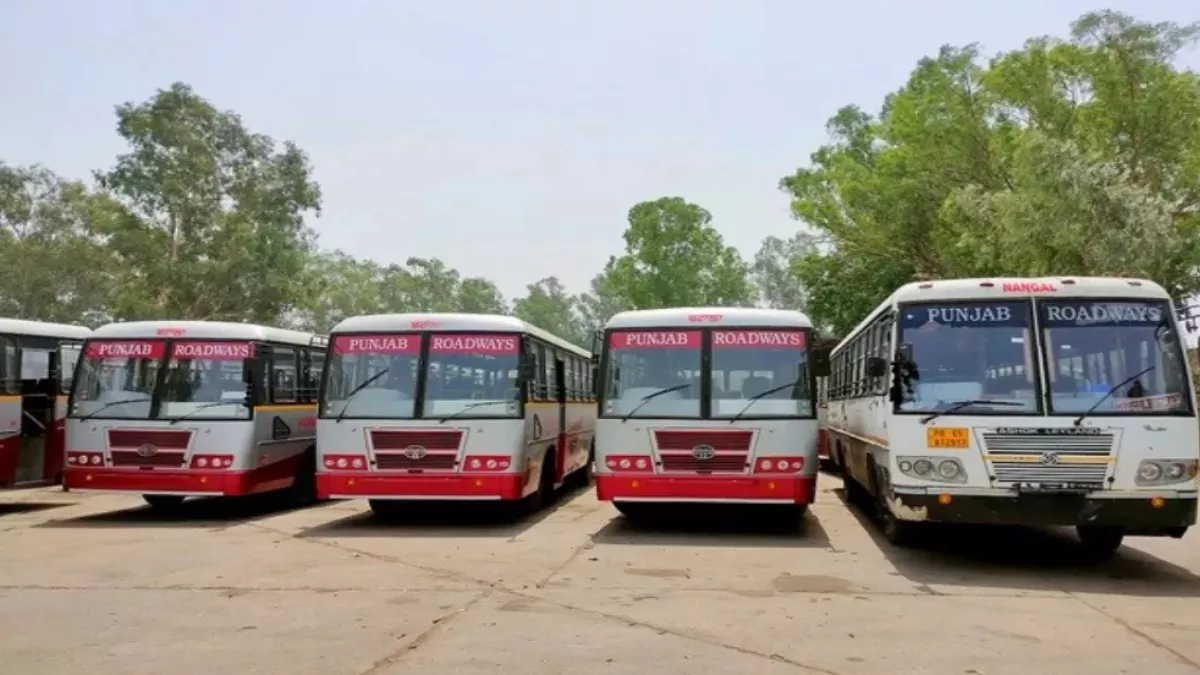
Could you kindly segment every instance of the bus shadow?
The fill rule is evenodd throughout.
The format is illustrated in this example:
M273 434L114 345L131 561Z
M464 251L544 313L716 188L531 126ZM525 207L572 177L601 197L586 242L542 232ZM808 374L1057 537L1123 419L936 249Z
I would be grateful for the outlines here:
M751 505L693 504L689 505L668 505L652 514L632 520L622 515L612 520L591 536L595 544L646 546L781 548L831 548L830 540L817 515L810 510L801 518L785 516L773 510Z
M17 515L27 513L31 513L74 505L74 502L11 502L9 503L0 503L0 517L7 515Z
M1130 546L1137 544L1138 538L1132 537L1108 560L1090 559L1071 529L930 524L913 546L901 548L887 542L874 518L867 515L860 504L846 504L899 574L913 583L926 586L975 587L1152 597L1200 597L1200 577L1190 570ZM845 502L845 492L839 488L834 491Z
M157 511L146 505L69 518L52 520L35 526L48 528L210 528L242 524L280 515L310 506L298 504L287 493L269 494L240 497L221 497L189 499L176 511L164 512Z
M401 504L395 512L384 515L369 511L348 516L300 531L298 538L325 539L387 537L468 538L510 538L518 536L550 516L559 508L584 492L584 486L558 492L554 498L535 513L528 513L523 502L417 501Z

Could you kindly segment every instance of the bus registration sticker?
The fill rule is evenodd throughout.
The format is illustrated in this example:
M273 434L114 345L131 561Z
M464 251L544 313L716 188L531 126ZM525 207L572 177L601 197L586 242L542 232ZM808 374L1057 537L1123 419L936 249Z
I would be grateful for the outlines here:
M943 448L964 449L970 447L970 437L968 428L956 427L935 427L927 429L927 447L932 448Z

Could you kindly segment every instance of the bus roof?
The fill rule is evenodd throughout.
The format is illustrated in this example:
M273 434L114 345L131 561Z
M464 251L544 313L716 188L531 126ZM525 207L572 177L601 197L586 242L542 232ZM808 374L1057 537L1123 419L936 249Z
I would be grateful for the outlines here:
M172 338L183 339L244 340L265 341L304 346L323 341L324 337L312 333L244 323L201 321L132 321L112 323L99 327L89 336L93 339L161 339Z
M616 314L605 325L606 329L681 327L701 328L707 326L777 326L801 328L811 328L812 324L805 314L792 310L731 307L709 307L705 308L674 308L626 311Z
M472 331L506 333L522 333L532 335L557 347L589 358L590 352L564 339L512 316L492 314L448 313L398 313L356 316L345 319L333 327L332 333L365 333L372 332L389 333L423 331L453 332L462 331Z
M0 334L6 335L48 337L55 338L83 339L89 336L92 331L85 327L75 325L7 318L0 318Z
M1044 298L1117 298L1171 300L1170 295L1157 283L1144 279L1109 277L1064 277L1022 278L1002 277L919 281L906 284L895 291L856 326L845 338L855 335L864 328L882 311L899 303L953 300L999 300L1035 297Z

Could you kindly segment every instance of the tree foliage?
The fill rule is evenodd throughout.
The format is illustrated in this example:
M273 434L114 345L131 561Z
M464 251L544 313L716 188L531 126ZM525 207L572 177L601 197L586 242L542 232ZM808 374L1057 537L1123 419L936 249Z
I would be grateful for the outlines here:
M1200 77L1173 67L1173 58L1197 37L1197 26L1143 23L1115 12L1094 12L1075 21L1069 39L1037 38L984 64L977 46L943 47L936 57L922 59L903 88L888 96L877 116L848 105L827 124L832 142L812 153L810 164L780 182L791 198L793 214L829 238L828 250L806 254L795 267L803 285L810 290L812 314L838 331L847 331L902 280L1005 275L1101 275L1149 277L1179 296L1200 291L1200 125ZM827 283L836 276L854 278L855 287Z
M590 348L590 337L584 327L583 322L578 310L578 299L570 294L556 277L550 276L527 286L527 295L514 301L513 306L514 316L586 348Z

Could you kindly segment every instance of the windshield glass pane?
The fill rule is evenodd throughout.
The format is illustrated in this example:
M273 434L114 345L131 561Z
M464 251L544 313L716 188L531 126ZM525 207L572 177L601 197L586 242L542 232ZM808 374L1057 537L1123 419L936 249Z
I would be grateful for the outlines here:
M251 409L247 404L247 389L245 373L247 361L254 357L254 343L215 341L208 342L186 341L172 343L161 399L160 418L196 417L200 418L217 417L221 418L244 419L250 417Z
M378 418L412 418L414 414L416 376L420 351L420 336L416 334L392 334L388 335L337 335L333 341L332 357L326 367L328 371L321 409L321 415L332 416L345 415L351 417Z
M640 405L634 417L685 417L698 418L700 414L701 331L614 331L610 336L605 390L605 414L617 416L627 415ZM679 388L649 399L644 398L675 386Z
M989 301L905 305L900 308L900 344L910 343L918 375L906 387L904 403L899 408L903 411L940 411L965 401L997 401L997 405L982 403L964 407L952 414L1031 414L1039 411L1030 326L1030 305L1028 301L993 302Z
M441 417L452 415L459 417L474 417L515 416L519 413L520 391L518 384L519 336L514 334L435 334L430 337L424 409L424 417Z
M1186 376L1174 320L1168 303L1160 301L1120 301L1055 300L1039 302L1048 363L1052 413L1083 413L1099 402L1096 413L1140 414L1189 411ZM1099 401L1110 389L1132 377L1104 402Z
M165 351L165 341L130 341L106 340L89 342L85 348L74 385L72 416L90 415L99 418L148 419L151 411L151 400Z
M812 402L808 387L805 334L798 330L713 330L712 335L712 416L717 417L730 417L742 412L743 417L766 416L812 416ZM770 392L751 404L751 397Z

